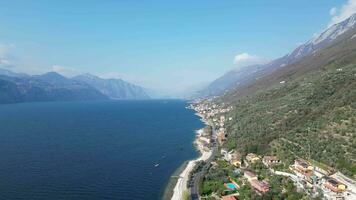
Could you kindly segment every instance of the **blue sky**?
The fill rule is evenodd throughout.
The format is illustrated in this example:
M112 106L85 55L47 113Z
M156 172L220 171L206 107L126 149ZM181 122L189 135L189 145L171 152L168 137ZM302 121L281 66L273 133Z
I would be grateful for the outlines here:
M83 0L69 1L61 0L25 1L9 0L0 2L0 56L9 63L6 67L30 73L41 73L53 70L69 75L86 72L106 77L118 77L151 88L173 93L177 93L192 87L212 80L222 74L245 63L234 62L235 56L241 54L255 62L268 60L281 56L324 29L331 23L333 17L344 14L342 8L356 1L350 0L300 0L296 1L272 0L190 1L135 1L131 0L103 1Z

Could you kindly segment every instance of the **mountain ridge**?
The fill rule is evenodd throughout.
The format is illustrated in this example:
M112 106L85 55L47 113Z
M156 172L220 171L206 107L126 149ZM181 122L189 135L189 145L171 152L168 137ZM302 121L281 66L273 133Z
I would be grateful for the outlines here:
M340 36L353 29L356 27L356 13L343 21L333 25L324 30L322 33L315 37L300 45L289 53L279 58L273 60L266 64L261 65L257 65L247 66L243 68L238 70L234 69L229 71L222 76L214 80L209 86L198 92L198 95L194 97L201 97L203 98L220 95L238 86L244 85L249 82L271 73L278 68L282 68L299 60L304 57L312 54L317 51L326 47L330 44Z
M236 148L243 153L250 153L267 154L274 153L290 165L295 157L309 158L325 164L351 177L356 178L356 163L354 159L356 152L354 147L355 141L356 85L356 26L340 35L327 46L287 66L277 69L269 74L230 91L224 95L214 99L216 103L234 107L233 111L227 114L227 118L234 119L227 123L228 141L225 147L232 149ZM310 143L314 147L308 152Z

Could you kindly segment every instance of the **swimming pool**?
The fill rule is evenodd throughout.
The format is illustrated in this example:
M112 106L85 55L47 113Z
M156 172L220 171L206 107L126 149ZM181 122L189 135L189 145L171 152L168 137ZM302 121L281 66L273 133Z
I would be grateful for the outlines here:
M227 182L226 187L231 190L236 190L237 188L237 186L233 183L228 183Z

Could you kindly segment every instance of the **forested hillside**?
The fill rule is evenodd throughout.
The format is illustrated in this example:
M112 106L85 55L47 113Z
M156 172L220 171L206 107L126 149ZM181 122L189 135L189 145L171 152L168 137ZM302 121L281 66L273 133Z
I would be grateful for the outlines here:
M351 176L356 177L356 39L354 32L346 35L328 47L296 63L278 70L268 76L252 82L245 87L239 88L217 100L234 106L234 110L228 114L234 119L227 124L228 138L227 146L231 149L235 147L244 153L251 152L262 154L269 152L273 152L285 160L292 160L297 156L308 158L324 163Z

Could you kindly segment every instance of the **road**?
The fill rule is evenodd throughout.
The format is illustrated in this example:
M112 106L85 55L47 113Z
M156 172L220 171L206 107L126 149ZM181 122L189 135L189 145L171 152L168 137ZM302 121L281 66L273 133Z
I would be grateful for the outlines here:
M189 184L191 197L192 200L199 200L199 184L202 178L206 172L210 164L214 158L216 154L218 149L216 143L213 147L213 150L211 155L205 162L205 164L200 172L195 173L192 177Z
M199 184L210 164L218 151L218 145L216 139L216 131L214 126L212 126L213 134L212 133L213 139L213 147L211 156L205 161L205 165L203 166L201 171L194 174L191 179L189 183L190 193L190 199L193 200L199 200ZM210 127L212 124L213 123L209 123Z

